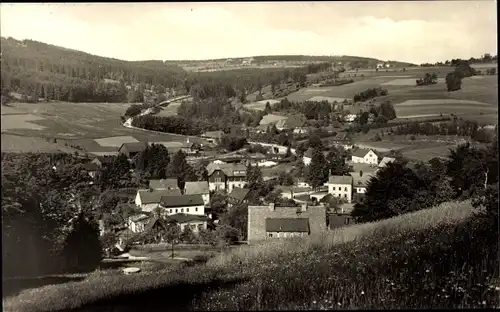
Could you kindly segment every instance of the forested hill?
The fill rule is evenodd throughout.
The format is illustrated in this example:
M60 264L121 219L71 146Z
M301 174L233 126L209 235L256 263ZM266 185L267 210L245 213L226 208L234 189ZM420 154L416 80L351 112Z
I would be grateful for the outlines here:
M187 74L181 67L173 64L166 64L161 61L145 61L131 62L97 56L78 51L30 40L19 41L11 38L1 37L1 66L2 92L7 90L28 95L57 100L99 102L122 102L128 98L130 89L148 88L152 85L167 89L183 87ZM133 101L142 99L129 99ZM139 92L131 96L137 96Z

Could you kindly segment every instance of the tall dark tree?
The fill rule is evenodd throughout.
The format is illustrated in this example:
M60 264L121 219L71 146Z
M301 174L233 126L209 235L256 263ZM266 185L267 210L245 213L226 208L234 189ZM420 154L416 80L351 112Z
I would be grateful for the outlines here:
M307 180L311 187L317 188L327 182L329 176L328 171L328 166L323 153L320 148L316 147L312 153L311 163L309 164Z

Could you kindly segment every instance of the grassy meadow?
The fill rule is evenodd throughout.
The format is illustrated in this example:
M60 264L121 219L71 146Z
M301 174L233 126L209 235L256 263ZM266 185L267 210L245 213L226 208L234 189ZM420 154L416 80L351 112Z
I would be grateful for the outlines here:
M373 223L360 224L338 229L320 236L303 239L290 239L272 240L253 246L243 246L215 256L205 264L194 265L180 264L152 272L144 272L127 276L96 271L84 280L23 291L18 295L4 299L4 311L52 311L56 310L91 311L113 308L114 311L164 311L165 307L178 310L271 310L417 308L485 308L499 306L500 284L495 252L484 248L480 226L473 233L468 226L474 211L469 201L445 203L436 207Z

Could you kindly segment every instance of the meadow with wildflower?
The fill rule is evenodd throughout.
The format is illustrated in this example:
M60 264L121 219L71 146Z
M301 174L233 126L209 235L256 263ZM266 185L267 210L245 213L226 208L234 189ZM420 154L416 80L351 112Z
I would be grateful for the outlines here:
M166 307L178 310L272 310L422 308L484 308L499 307L500 283L498 276L498 245L478 218L473 217L475 211L470 201L446 203L436 207L377 222L353 225L316 237L305 239L298 238L268 241L259 245L243 247L218 255L204 264L191 266L181 265L161 271L128 276L113 275L87 279L79 282L48 286L34 290L26 290L17 296L4 300L4 311L48 311L72 309L76 311L91 311L104 307L113 307L115 311L164 311Z

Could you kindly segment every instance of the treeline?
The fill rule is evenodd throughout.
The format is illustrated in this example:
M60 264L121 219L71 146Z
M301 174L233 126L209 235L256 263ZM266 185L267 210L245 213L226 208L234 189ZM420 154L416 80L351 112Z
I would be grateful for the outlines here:
M423 123L421 122L414 122L404 125L400 125L393 129L393 133L400 135L449 135L466 136L479 142L486 143L492 142L494 136L494 132L480 127L478 123L474 121L462 120L455 119L452 121L435 124L428 122Z
M446 60L445 62L437 62L433 64L429 63L424 63L419 66L425 67L444 66L456 66L460 63L464 61L466 61L470 64L480 64L496 62L498 61L498 57L497 55L493 56L491 54L487 53L480 57L481 58L477 58L471 57L471 58L467 60L457 59Z
M172 116L162 117L150 115L145 115L141 116L136 116L132 121L132 126L148 130L163 132L180 134L185 135L197 135L201 134L206 129L205 131L212 131L219 130L215 127L209 127L209 123L203 123L199 120L189 119L179 116Z
M380 87L376 88L370 88L366 90L356 94L353 98L353 101L356 102L366 101L376 97L384 96L388 94L388 90L387 89L383 89Z
M331 104L327 101L319 101L321 102L313 101L295 102L291 102L286 98L270 106L271 111L280 112L285 112L293 114L302 114L308 119L324 120L325 119L329 120L331 118L331 114L334 110ZM267 106L266 104L266 109L268 109Z

